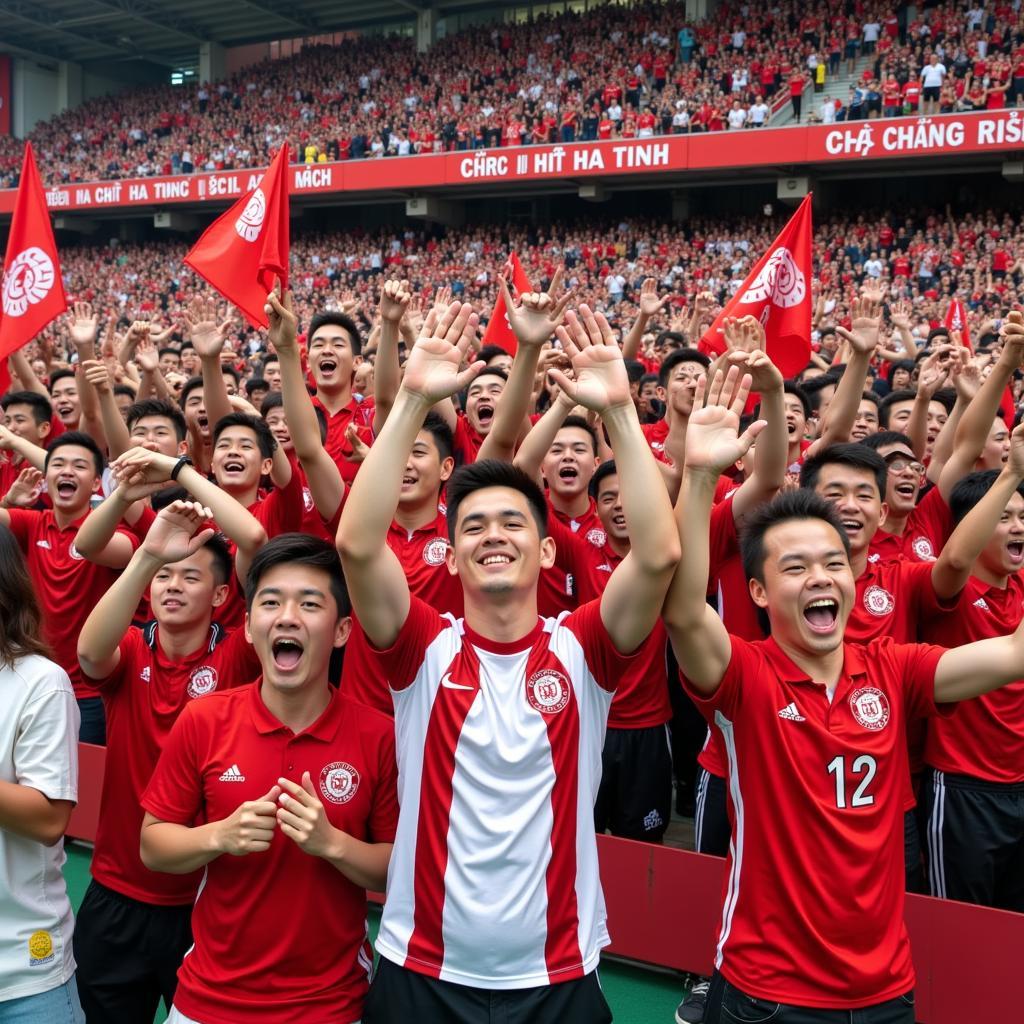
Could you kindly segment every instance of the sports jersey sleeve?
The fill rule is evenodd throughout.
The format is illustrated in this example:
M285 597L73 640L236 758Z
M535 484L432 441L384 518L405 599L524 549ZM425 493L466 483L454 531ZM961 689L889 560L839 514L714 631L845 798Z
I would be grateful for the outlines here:
M195 711L197 704L187 706L172 729L150 781L140 800L143 809L161 821L191 826L199 815L202 803L202 784L197 755L197 725Z
M685 691L699 711L709 723L713 723L715 712L720 711L728 718L732 719L740 705L744 680L755 680L763 669L764 659L754 644L730 634L731 654L729 663L716 691L708 697L695 689L680 669L679 676Z
M901 587L910 598L912 606L915 610L918 622L935 616L953 611L959 606L963 590L950 598L942 598L936 593L932 580L932 571L935 563L929 562L898 562L901 578Z
M9 528L23 551L27 551L31 538L35 531L38 513L30 510L20 509L12 509L8 511L9 521Z
M380 739L377 745L378 759L377 782L369 824L369 834L375 842L394 843L398 822L397 771L394 729L389 719L381 731Z
M711 514L709 532L709 592L722 567L728 559L739 553L738 533L734 517L733 506L734 495L730 495L713 507Z
M286 487L273 490L258 506L254 514L264 528L270 539L284 533L300 531L302 523L303 501L301 476L293 471Z
M24 707L14 746L13 763L18 784L36 789L52 800L76 801L78 784L78 748L79 712L67 672L52 662L47 670L49 677L37 688L39 692Z
M922 499L913 511L909 528L925 537L932 544L932 550L937 557L952 533L954 526L951 509L944 499L938 487L933 487Z
M246 639L244 629L237 629L230 632L226 638L215 648L218 662L222 665L228 688L233 688L253 683L261 675L261 666L253 645Z
M116 692L137 666L139 661L139 656L145 644L141 630L131 627L122 639L118 647L120 655L118 664L110 674L100 679L94 679L91 684L103 694L109 696Z
M444 628L445 622L437 611L415 596L411 596L409 613L394 643L387 650L376 650L367 638L367 643L371 654L376 656L387 677L387 683L394 691L408 688L417 677L427 649L430 644Z
M939 661L946 652L946 648L928 644L895 644L888 640L882 640L879 645L888 648L887 655L896 661L898 667L893 677L902 679L906 717L908 721L933 716L937 714L948 715L955 710L956 705L935 703L935 677Z
M623 675L644 651L644 643L640 644L636 651L629 654L621 654L615 646L601 617L601 603L598 598L582 605L574 611L562 622L563 626L571 631L582 647L588 668L598 685L605 691L612 692L616 690Z

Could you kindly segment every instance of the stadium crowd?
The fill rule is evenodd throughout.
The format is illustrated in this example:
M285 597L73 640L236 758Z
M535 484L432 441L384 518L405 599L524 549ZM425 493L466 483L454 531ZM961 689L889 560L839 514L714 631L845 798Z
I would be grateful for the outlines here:
M268 296L269 331L244 328L185 271L177 243L74 247L61 251L72 312L8 362L13 384L0 401L0 611L29 608L0 631L7 665L27 663L65 716L43 746L66 764L69 723L109 749L90 888L71 936L70 913L29 948L62 991L76 983L89 1021L148 1021L162 995L178 1021L283 1020L300 1006L312 1021L472 1020L476 990L506 991L524 1020L610 1020L592 970L606 940L591 830L659 843L684 792L665 737L688 695L711 724L694 783L697 849L726 857L732 835L767 878L787 863L801 878L798 918L835 937L827 963L787 926L768 941L759 930L780 887L757 885L720 937L720 971L679 1006L678 1021L716 1020L730 1000L892 1011L866 1020L913 1020L906 997L914 982L899 921L903 888L1024 912L1023 844L1014 827L1024 769L1018 651L1024 553L1022 226L1012 213L943 211L826 217L815 224L812 359L791 381L770 364L758 320L726 321L727 354L713 365L697 344L778 231L777 220L560 224L548 227L301 235L292 241L292 297ZM70 766L56 783L40 761L37 787L50 802L0 816L0 842L57 842L74 798ZM383 962L368 994L363 889L389 889L377 950ZM782 754L842 714L843 756ZM811 862L819 857L863 884L854 909ZM517 349L481 343L500 296ZM514 252L537 290L512 300L503 281ZM244 940L254 899L275 924ZM822 845L810 861L789 843L811 828ZM48 676L34 624L68 680ZM774 679L763 701L737 694L752 679ZM558 808L549 816L533 806L538 777ZM944 326L951 298L963 300L966 323ZM744 786L743 808L726 798L728 772ZM510 820L516 822L517 856L501 853ZM786 808L765 788L783 770ZM850 965L849 934L871 952ZM316 916L316 951L302 941Z
M997 108L1024 104L1024 22L1018 5L948 3L924 9L908 24L904 8L889 4L785 3L772 7L731 3L718 4L710 20L687 23L684 3L601 6L582 14L544 15L527 24L477 25L442 39L422 55L408 38L366 37L333 46L308 46L292 57L249 66L223 81L178 87L169 85L94 99L36 126L31 135L46 184L266 166L286 137L294 142L294 162L321 162L491 147L762 127L788 96L796 112L821 120ZM865 56L869 61L846 103L810 101L844 68L852 72ZM15 187L20 167L20 142L0 137L0 186Z

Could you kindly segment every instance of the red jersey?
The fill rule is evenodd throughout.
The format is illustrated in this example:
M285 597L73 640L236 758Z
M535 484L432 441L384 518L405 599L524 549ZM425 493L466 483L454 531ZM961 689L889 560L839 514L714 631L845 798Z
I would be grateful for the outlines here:
M195 943L180 967L174 1005L185 1015L208 1024L232 1024L240 1020L262 1024L322 1024L359 1020L373 958L366 934L366 893L324 859L311 856L276 828L268 851L246 857L220 856L206 865L203 889L191 916ZM390 719L347 699L332 688L329 705L316 722L297 735L269 714L258 684L190 703L175 725L142 801L143 808L159 819L185 825L220 820L232 815L241 803L261 797L283 776L298 783L308 770L331 825L365 842L393 842L397 817L394 730Z
M846 626L845 639L848 643L864 643L883 637L889 637L899 643L909 643L918 639L918 626L930 617L956 610L960 603L960 595L945 601L936 595L931 579L933 563L869 562L865 570L856 580L856 597Z
M898 645L888 638L844 646L844 668L831 698L781 651L773 640L751 643L732 636L732 657L718 690L708 699L689 687L691 697L725 743L729 759L728 809L734 838L728 855L724 905L714 964L725 978L756 998L811 1007L853 1009L893 999L914 987L914 973L904 918L903 788L908 769L904 732L907 721L934 714L934 672L944 649L925 645Z
M464 414L458 414L454 435L454 454L457 465L467 465L475 462L485 437L474 428Z
M563 544L560 552L556 534L556 564L550 568L542 570L538 588L538 611L544 617L554 617L562 612L574 609L580 603L576 575L582 567L576 564L574 551ZM593 546L599 548L606 543L607 538L596 509L595 501L590 498L587 511L580 517L572 519L554 508L549 499L549 526L555 536L553 523L558 523L576 533Z
M111 675L94 683L103 696L107 723L107 756L91 873L99 883L130 898L154 905L181 905L193 903L203 873L199 871L184 875L151 871L142 864L139 854L139 838L143 817L140 801L177 717L188 703L211 693L250 682L260 674L259 661L241 629L227 638L218 625L212 625L208 640L194 652L178 660L168 658L159 647L157 622L150 622L144 629L132 628L119 643L120 663Z
M360 464L350 460L354 450L344 434L350 423L355 420L359 436L366 444L372 444L373 438L372 428L360 425L360 403L354 398L345 406L332 415L315 396L312 402L323 411L327 421L327 434L325 449L338 466L346 486L352 483Z
M411 533L393 521L387 535L387 544L401 562L411 593L442 614L449 613L459 617L463 614L463 593L460 578L450 574L445 563L449 546L446 516L439 512L435 521ZM344 695L389 715L394 713L390 691L381 677L375 655L357 619L353 616L352 630L344 649L344 659L340 686Z
M649 447L657 460L670 465L672 460L665 454L665 443L669 433L669 425L667 419L663 418L652 424L643 424L641 428Z
M95 604L119 576L118 571L88 561L76 549L73 542L88 512L62 530L58 525L53 510L42 511L11 509L9 513L10 528L24 554L43 615L42 622L43 638L53 651L54 659L69 674L77 700L99 696L93 681L84 675L78 661L77 646L79 634ZM128 531L118 529L131 541L133 550L138 547L138 539Z
M952 715L929 722L924 761L943 772L962 774L992 782L1018 784L1024 781L1024 682L1023 678L984 695L958 703ZM967 584L962 605L955 613L942 615L922 623L922 634L925 639L950 647L1013 633L1024 615L1024 582L1019 575L1010 575L1006 588L1001 589L972 576Z
M908 517L903 534L899 535L878 530L869 545L869 558L876 555L883 562L904 558L908 561L934 562L937 558L953 530L952 513L937 487L933 487L918 504Z
M591 813L600 783L601 754L613 691L632 659L617 652L602 622L597 601L556 619L538 619L534 628L518 641L499 643L476 634L465 621L441 615L413 597L408 616L393 646L377 656L394 694L400 777L400 817L377 946L378 954L412 971L475 988L521 989L579 978L594 970L608 938Z

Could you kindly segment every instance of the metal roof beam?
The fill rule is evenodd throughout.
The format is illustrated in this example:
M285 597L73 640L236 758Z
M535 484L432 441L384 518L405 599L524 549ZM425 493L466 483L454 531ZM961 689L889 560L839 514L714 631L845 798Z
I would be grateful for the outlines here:
M143 24L159 31L170 31L195 43L207 41L209 37L201 28L180 18L163 14L157 6L137 0L90 0L90 2L111 12L111 16L122 16Z

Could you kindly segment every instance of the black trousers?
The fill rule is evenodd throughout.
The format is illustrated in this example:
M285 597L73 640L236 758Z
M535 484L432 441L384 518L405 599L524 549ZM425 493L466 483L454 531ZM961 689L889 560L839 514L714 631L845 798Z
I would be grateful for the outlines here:
M91 698L81 698L77 701L80 713L80 720L79 741L102 746L106 744L105 711L102 698L98 697Z
M671 739L667 725L633 729L608 728L602 755L602 779L595 805L595 829L600 835L609 830L615 836L641 841L660 843L670 819L672 800L672 768Z
M398 1024L403 1021L418 1024L611 1024L612 1015L602 992L596 970L580 979L528 989L498 990L480 989L438 980L409 970L380 957L364 1006L361 1024Z
M191 905L166 907L142 903L115 892L92 880L77 915L73 946L76 961L78 990L88 1024L141 1024L153 1021L161 996L167 1008L172 1005L178 970L185 954L192 944Z
M695 835L695 852L722 857L727 856L731 835L731 827L727 812L726 779L710 773L702 767L698 766L698 777L696 786Z
M933 770L922 786L922 800L927 817L927 843L931 892L934 896L1024 913L1024 784L1004 784Z
M914 999L912 991L891 1000L855 1010L833 1010L803 1007L758 999L748 995L727 981L717 971L712 978L705 1009L704 1024L762 1024L769 1021L773 1024L914 1024Z

